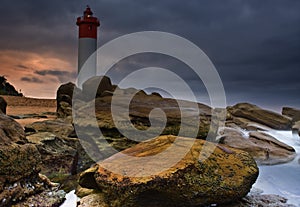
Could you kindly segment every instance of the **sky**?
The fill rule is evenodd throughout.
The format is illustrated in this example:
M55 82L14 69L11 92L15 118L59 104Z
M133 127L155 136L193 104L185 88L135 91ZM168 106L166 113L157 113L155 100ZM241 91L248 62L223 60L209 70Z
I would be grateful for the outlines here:
M228 106L240 102L250 102L263 107L279 111L282 106L300 107L300 11L300 0L228 0L224 1L208 0L189 0L185 1L177 0L91 0L87 1L69 0L62 1L54 0L2 0L0 8L0 75L4 75L8 80L12 84L26 96L45 98L55 98L57 88L63 83L75 81L77 73L77 56L78 28L75 23L78 16L82 16L83 11L88 4L94 13L100 20L101 24L98 34L98 47L116 38L129 33L144 31L162 31L172 33L188 39L204 51L213 63L219 74L224 85ZM193 89L199 97L199 101L206 103L208 99L207 94L201 80L196 79L194 73L183 63L167 56L146 53L129 57L117 64L108 74L116 85L126 75L142 67L156 67L169 68L183 78Z

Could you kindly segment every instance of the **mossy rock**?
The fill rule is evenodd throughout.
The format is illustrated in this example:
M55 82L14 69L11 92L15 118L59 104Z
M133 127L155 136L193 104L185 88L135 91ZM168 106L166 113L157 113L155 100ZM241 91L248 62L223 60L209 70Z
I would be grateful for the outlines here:
M137 206L145 201L156 201L162 199L159 203L167 202L165 206L190 206L231 203L240 199L246 195L256 180L258 175L258 167L252 157L246 152L201 140L172 136L162 136L139 144L114 155L107 159L99 163L92 169L82 174L79 182L82 187L95 187L102 190L106 203L110 206ZM157 171L153 174L149 174L153 169L157 169L163 166L169 166L171 157L172 158L183 152L184 156L178 162L163 171ZM143 159L138 159L133 163L131 158L144 158L161 154L160 159L152 159L151 164L143 162ZM96 183L86 186L88 180ZM168 153L163 153L169 149Z

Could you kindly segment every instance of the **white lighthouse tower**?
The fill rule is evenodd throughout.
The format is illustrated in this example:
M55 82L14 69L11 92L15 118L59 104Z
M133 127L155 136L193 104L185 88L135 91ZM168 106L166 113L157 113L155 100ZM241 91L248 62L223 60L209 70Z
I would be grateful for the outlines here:
M78 60L78 75L82 67L88 59L90 59L89 60L85 66L86 67L88 68L88 73L85 72L85 74L81 74L81 76L86 76L83 78L86 78L91 77L96 75L96 63L97 58L96 55L92 55L97 49L97 29L100 25L100 23L97 17L93 17L93 13L90 8L88 5L85 11L84 10L84 14L82 17L78 17L76 23L79 27L79 31Z

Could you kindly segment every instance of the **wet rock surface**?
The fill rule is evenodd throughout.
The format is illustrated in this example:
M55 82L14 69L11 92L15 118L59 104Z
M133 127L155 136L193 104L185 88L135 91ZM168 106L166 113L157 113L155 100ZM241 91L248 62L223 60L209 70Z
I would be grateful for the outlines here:
M69 138L60 138L53 134L49 132L40 132L33 134L26 137L29 142L35 144L38 150L41 155L42 162L41 167L42 173L49 176L55 172L62 174L76 174L77 170L77 166L78 156L77 152L76 147L78 140Z
M290 130L292 125L292 119L274 112L260 108L257 106L252 104L246 103L240 103L228 108L228 110L233 116L238 117L245 118L251 121L259 123L272 128L274 129L283 130Z
M129 163L122 154L127 154L137 157L149 156L159 153L169 147L177 138L176 150L172 150L167 156L159 160L154 161L153 165L163 166L169 162L169 157L173 156L190 145L193 140L189 138L185 138L172 136L162 136L153 140L141 143L120 153L119 153L100 163L88 173L83 173L80 179L80 185L84 187L91 187L93 180L92 175L97 186L104 194L105 201L111 206L135 206L140 197L158 195L174 205L181 206L189 206L202 205L216 203L228 203L240 199L246 195L255 181L258 175L258 169L255 162L249 154L245 152L231 148L206 142L202 140L196 140L188 154L174 166L158 174L141 177L139 176L148 172L147 166L140 162ZM200 152L205 143L206 148L214 151L210 156L204 153L200 155ZM111 167L123 171L123 175L108 171ZM134 177L125 176L127 174L134 174ZM88 183L87 180L90 180L89 186L84 186Z
M247 196L237 203L224 206L220 206L223 207L262 207L266 206L271 207L296 207L296 206L291 204L287 204L287 199L281 196L277 195L265 195L261 194L263 195L249 195Z
M296 153L293 148L279 141L275 138L263 132L259 132L255 131L251 132L248 135L244 134L240 128L227 128L222 129L219 133L219 142L228 146L246 151L253 156L256 161L260 164L270 165L275 164L283 163L291 161L296 157Z
M58 207L64 202L66 193L62 190L52 189L54 190L45 190L42 192L35 195L31 196L25 200L13 205L12 207L27 207L25 206L32 207Z
M31 196L41 192L48 188L51 192L50 185L39 175L41 159L41 156L36 146L28 142L25 136L25 133L19 124L11 118L3 114L0 114L0 185L0 206L10 206L26 199Z
M296 157L296 153L294 148L277 140L276 138L272 137L272 136L262 132L250 132L249 135L249 139L254 143L259 146L266 149L264 150L265 154L265 159L260 159L257 161L261 164L276 164L283 163L291 161Z
M26 125L25 128L25 132L29 133L44 132L49 132L54 134L59 137L68 137L74 130L74 129L72 125L69 120L63 119L57 119L53 120L48 120L35 122L31 124Z

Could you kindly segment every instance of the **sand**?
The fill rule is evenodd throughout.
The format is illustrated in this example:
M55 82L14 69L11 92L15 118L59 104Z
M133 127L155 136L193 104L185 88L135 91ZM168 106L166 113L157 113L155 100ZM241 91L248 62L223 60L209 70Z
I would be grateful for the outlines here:
M56 111L56 100L54 99L46 99L30 98L26 97L8 96L0 96L5 99L8 105L7 108L7 115L14 115L16 116L30 114L47 115L47 118L34 118L18 119L14 119L18 122L23 126L32 123L36 121L40 121L44 120L53 119L57 117L53 114L49 113L50 112L55 113ZM43 114L46 113L48 114Z

